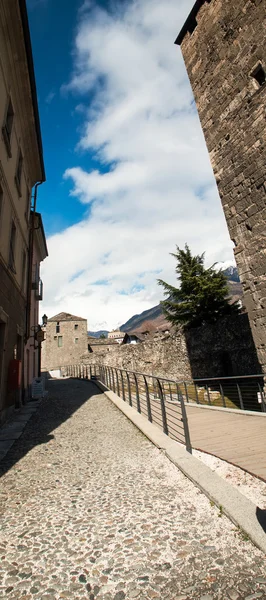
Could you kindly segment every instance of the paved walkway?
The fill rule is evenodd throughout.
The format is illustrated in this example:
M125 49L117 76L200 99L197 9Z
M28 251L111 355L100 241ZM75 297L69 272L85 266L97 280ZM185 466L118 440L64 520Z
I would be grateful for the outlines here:
M214 410L186 405L192 447L201 450L219 457L265 480L266 482L266 468L265 451L266 429L266 416L239 414L235 414L232 412Z
M265 557L226 519L190 481L119 412L93 384L83 381L64 380L50 382L50 399L43 401L20 437L1 462L0 567L0 598L12 600L57 600L64 598L87 600L161 599L166 600L253 600L266 597Z

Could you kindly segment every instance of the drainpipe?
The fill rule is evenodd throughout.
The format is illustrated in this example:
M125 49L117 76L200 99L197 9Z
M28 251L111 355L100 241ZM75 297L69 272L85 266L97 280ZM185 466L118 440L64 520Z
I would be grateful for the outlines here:
M33 259L34 237L34 227L36 210L37 198L38 186L42 184L45 181L40 181L35 184L34 190L33 201L33 210L30 215L31 221L29 236L28 266L27 285L27 290L26 313L25 336L25 344L30 336L30 316L31 302L32 280L32 271Z

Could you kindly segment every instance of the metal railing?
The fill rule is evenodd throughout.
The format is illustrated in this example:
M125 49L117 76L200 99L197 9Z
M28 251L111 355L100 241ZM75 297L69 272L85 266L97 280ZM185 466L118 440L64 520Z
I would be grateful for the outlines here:
M177 386L186 404L196 404L206 406L244 410L266 413L265 383L263 374L243 376L212 378L206 378L182 381L173 381L159 377L138 373L141 377L158 379L161 381L167 381L170 385L169 397L173 394ZM75 365L67 368L70 375L77 377L89 378L100 376L100 370L104 368L113 369L115 367L108 367L92 365ZM128 373L133 373L130 371L124 371Z
M179 386L186 402L187 403L226 408L258 412L266 412L266 405L263 375L250 375L248 376L229 377L198 379L187 381L179 382Z
M169 437L185 446L188 452L192 452L185 404L180 386L174 381L150 375L107 366L89 366L80 364L66 367L66 375L74 377L78 377L86 379L96 377L108 388L113 391L132 407L154 424L161 428Z

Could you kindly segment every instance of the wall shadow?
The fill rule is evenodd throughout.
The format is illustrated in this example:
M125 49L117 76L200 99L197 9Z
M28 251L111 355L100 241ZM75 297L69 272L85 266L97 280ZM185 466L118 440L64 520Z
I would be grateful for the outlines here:
M266 510L261 509L258 507L256 507L256 516L258 521L265 533L266 533Z
M0 462L0 478L34 447L41 444L45 444L54 438L52 432L64 422L68 420L79 408L93 396L102 394L98 386L90 381L77 379L64 379L56 380L51 378L47 380L48 398L43 399L37 410L28 422L20 438L16 440L7 454Z
M185 329L185 335L186 343L191 370L192 378L198 380L212 378L245 376L263 373L259 362L247 314L243 313L238 315L230 316L221 319L214 324L210 324L195 328ZM231 402L239 408L241 407L237 385L239 385L244 406L246 410L254 410L261 411L261 406L258 401L259 384L263 390L263 376L258 380L246 379L233 382L223 382L224 394ZM219 382L208 382L211 391L219 392L220 386ZM207 383L202 381L202 386Z

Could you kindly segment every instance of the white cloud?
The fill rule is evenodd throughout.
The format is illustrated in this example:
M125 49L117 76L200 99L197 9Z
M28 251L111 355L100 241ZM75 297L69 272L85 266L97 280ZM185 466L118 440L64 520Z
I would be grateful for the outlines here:
M64 176L73 182L73 192L82 203L90 205L89 215L81 222L48 239L49 257L42 266L45 285L45 310L50 316L64 310L87 317L89 329L100 328L105 322L109 329L157 303L163 295L156 282L158 275L174 284L174 260L168 253L175 250L175 243L183 247L186 241L196 253L205 251L208 264L232 258L231 244L198 119L180 50L173 42L193 4L193 0L146 0L136 0L131 3L116 4L113 13L108 13L90 2L83 5L76 40L74 71L70 82L65 88L78 95L78 110L81 105L85 122L78 147L96 157L103 167L87 173L77 165L68 165ZM93 90L92 99L88 104L89 92Z

